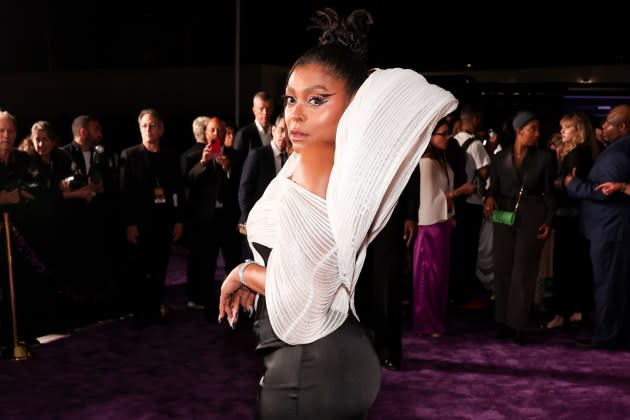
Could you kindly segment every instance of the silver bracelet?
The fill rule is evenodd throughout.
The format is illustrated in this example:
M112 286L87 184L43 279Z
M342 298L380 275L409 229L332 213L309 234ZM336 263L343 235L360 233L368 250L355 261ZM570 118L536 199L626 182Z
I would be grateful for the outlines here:
M248 285L244 277L244 272L245 268L249 266L251 264L255 264L256 262L255 261L250 259L246 259L245 262L241 263L239 267L239 281L243 286L248 287Z

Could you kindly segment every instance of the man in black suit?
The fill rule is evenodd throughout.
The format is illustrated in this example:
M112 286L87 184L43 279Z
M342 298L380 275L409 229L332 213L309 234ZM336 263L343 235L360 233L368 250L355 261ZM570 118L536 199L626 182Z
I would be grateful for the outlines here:
M210 175L201 164L201 158L207 143L205 134L207 125L210 118L205 116L198 116L192 123L193 134L195 138L195 144L185 151L180 157L180 161L185 188L185 225L184 242L189 252L187 258L187 292L188 298L187 307L193 309L205 309L204 303L207 299L204 294L207 288L203 286L214 276L206 270L205 254L208 242L201 233L204 229L204 216L214 211L214 203L203 199L213 199L204 192L208 184L212 184Z
M274 125L272 127L272 143L255 149L250 152L243 166L238 195L239 205L241 213L239 223L245 224L250 210L262 195L269 184L280 170L286 159L286 152L288 144L288 137L284 114L277 115Z
M179 163L176 155L161 145L161 139L164 132L164 122L156 110L146 109L140 112L138 119L142 140L141 144L127 148L121 152L121 205L126 231L130 269L130 286L133 298L134 327L142 328L153 322L163 322L166 316L161 311L164 300L165 281L172 243L179 240L183 232L183 215L182 206L183 188Z
M187 273L189 277L188 282L198 287L192 299L198 307L203 306L210 319L216 320L216 310L218 299L215 277L218 256L221 249L227 273L241 261L240 236L237 230L239 214L237 195L240 176L240 169L233 149L224 146L226 129L224 121L217 117L213 117L207 120L205 131L205 144L198 143L181 157L181 165L184 172L184 180L187 191L187 244L189 249Z
M102 128L97 119L89 115L79 115L72 122L73 141L60 148L72 158L69 175L74 180L68 184L71 190L87 187L92 190L92 197L84 200L72 199L63 201L64 251L73 255L72 261L63 262L64 280L69 282L71 291L75 294L76 303L83 303L78 307L88 319L102 317L109 308L112 291L110 287L114 274L112 270L113 250L110 231L116 226L111 205L114 195L113 177L106 159L102 159L102 148L94 149L102 137ZM88 280L85 273L89 273Z
M596 186L612 180L624 183L630 183L630 105L619 105L610 110L603 125L604 138L609 144L598 157L585 180L569 175L565 179L568 195L581 199L583 226L586 236L590 241L590 252L592 261L595 298L595 326L591 340L578 340L578 346L609 349L630 346L630 257L630 197L621 191L606 195Z
M243 127L236 133L234 141L234 149L238 151L243 161L249 152L254 149L270 143L272 138L271 127L271 119L274 107L273 98L268 92L260 91L254 95L252 109L255 119L253 122Z

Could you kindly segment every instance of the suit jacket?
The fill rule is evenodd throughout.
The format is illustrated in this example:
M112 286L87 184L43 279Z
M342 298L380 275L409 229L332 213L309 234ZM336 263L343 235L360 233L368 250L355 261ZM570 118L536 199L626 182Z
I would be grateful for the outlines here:
M555 177L556 167L553 156L549 150L530 147L525 156L519 169L515 169L513 157L513 146L509 146L491 157L490 176L490 187L488 191L488 196L492 196L496 201L499 209L511 211L515 208L521 186L524 186L524 197L529 196L541 197L545 203L544 223L551 226L556 207L555 194L553 188L553 181ZM521 211L522 216L526 215Z
M85 162L81 148L81 146L74 140L71 142L59 148L67 152L71 159L73 164L73 172L86 176L88 175L86 168Z
M243 166L238 194L238 200L241 214L239 223L246 223L249 212L256 202L261 197L268 185L276 175L275 160L271 144L252 150L248 155Z
M229 178L224 170L214 161L209 162L204 166L200 163L205 143L197 143L181 155L180 162L185 187L186 219L189 223L215 221L215 210L217 201L221 202L226 215L230 216L229 223L234 224L235 230L239 212L237 201L237 192L240 173L240 169L234 157L235 152L228 148L223 148L223 153L229 157L232 163L232 170Z
M114 168L109 165L110 158L113 159L112 155L106 152L102 154L95 153L91 148L91 163L89 171L87 171L81 147L76 141L72 142L61 147L59 147L71 157L71 164L67 176L74 175L78 175L88 177L95 181L102 181L105 194L109 195L113 194L117 191L118 187L115 183L115 176L113 172Z
M583 228L586 236L589 240L602 241L630 241L630 197L622 193L614 193L608 196L604 195L601 191L595 191L595 187L601 183L609 181L624 182L630 183L630 135L619 138L610 145L598 156L585 181L576 177L568 184L567 189L570 196L581 199L581 206L583 221Z
M236 134L234 140L234 149L240 152L243 159L247 156L250 151L259 147L263 146L263 144L255 122L253 122L239 129Z
M144 225L163 224L173 224L183 221L183 186L179 164L175 153L164 149L157 153L149 152L142 143L128 148L122 151L120 162L121 172L120 179L121 185L122 213L125 226L136 225L140 227ZM163 189L166 203L155 203L154 189L158 186Z

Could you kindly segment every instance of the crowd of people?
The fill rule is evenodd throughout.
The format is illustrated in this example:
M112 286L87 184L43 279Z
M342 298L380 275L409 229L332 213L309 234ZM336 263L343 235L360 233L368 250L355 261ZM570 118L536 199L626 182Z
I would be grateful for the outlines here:
M4 270L0 275L0 347L12 348L10 282L17 288L20 337L33 344L39 334L86 320L71 308L90 308L92 317L132 312L134 329L169 322L164 285L173 244L182 244L187 250L187 307L203 311L209 320L226 319L233 329L242 310L255 315L254 329L265 368L257 408L260 418L304 418L305 412L324 418L364 418L379 391L381 366L396 371L402 364L402 303L405 278L410 277L411 331L436 338L448 333L448 303L467 309L482 289L492 298L498 338L527 344L527 330L540 282L540 265L546 251L553 261L552 317L542 326L550 330L583 320L593 312L593 337L577 342L582 347L613 349L630 347L630 238L630 104L612 107L601 127L602 139L597 141L591 117L581 112L566 113L558 123L558 133L545 142L541 134L541 116L531 110L520 110L509 117L502 132L487 136L480 111L408 69L370 69L367 65L367 31L373 20L366 10L357 10L345 19L326 8L312 19L320 33L319 44L301 55L288 73L284 109L276 113L274 97L264 90L253 95L253 122L237 130L217 115L200 116L191 123L195 143L181 154L162 144L166 122L156 109L142 109L137 117L141 142L116 153L104 149L102 124L90 114L76 117L72 123L73 140L62 146L50 122L38 120L21 143L16 145L16 118L8 111L0 111L0 206L11 241L2 243L1 267L11 263L17 281ZM221 285L215 280L219 255L224 259L225 279Z

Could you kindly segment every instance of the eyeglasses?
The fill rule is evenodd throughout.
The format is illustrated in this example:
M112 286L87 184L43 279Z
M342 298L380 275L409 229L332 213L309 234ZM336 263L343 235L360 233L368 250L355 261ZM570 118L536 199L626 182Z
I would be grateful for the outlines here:
M437 136L448 137L449 137L449 134L446 130L445 132L436 132L431 135Z

